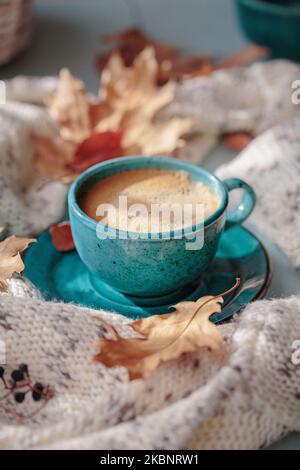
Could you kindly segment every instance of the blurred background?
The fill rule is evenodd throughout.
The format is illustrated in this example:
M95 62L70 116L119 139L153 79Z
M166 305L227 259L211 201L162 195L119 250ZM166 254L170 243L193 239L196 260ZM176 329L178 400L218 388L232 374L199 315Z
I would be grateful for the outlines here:
M66 66L76 75L83 79L89 89L95 92L99 82L99 75L94 67L95 54L105 48L100 39L101 34L114 32L135 25L156 39L177 45L187 54L207 53L217 57L225 56L244 46L247 42L242 33L236 20L235 0L69 0L34 0L33 5L33 37L29 48L11 62L1 67L1 78L9 78L19 74L40 75L52 75L57 73L61 67Z

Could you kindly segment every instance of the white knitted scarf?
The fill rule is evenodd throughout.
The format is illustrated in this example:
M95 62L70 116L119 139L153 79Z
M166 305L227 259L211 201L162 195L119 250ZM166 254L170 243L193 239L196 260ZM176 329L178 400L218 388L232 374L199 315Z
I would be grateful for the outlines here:
M9 281L10 293L0 295L0 340L5 342L7 357L6 373L20 363L27 363L32 380L50 385L55 395L35 414L39 405L28 396L22 404L16 404L11 394L2 399L0 381L0 447L18 449L38 448L59 449L251 449L263 447L292 431L300 431L300 366L294 346L300 339L300 295L287 299L254 302L228 324L221 326L230 346L230 356L222 368L200 354L188 354L175 361L163 364L146 379L129 382L126 369L119 367L108 369L92 360L97 339L108 334L102 319L111 323L124 335L128 334L128 319L117 314L83 308L70 304L44 301L39 293L20 276ZM249 68L217 73L209 78L193 80L187 85L179 86L176 100L165 113L198 115L202 131L214 139L221 132L232 130L250 130L257 134L279 122L283 123L266 131L232 162L220 168L217 173L222 177L235 176L245 178L256 190L259 202L251 219L287 253L296 268L300 269L300 123L298 107L290 103L291 82L300 77L300 67L280 61L254 65ZM0 224L9 233L24 235L40 232L61 217L65 208L66 187L60 183L33 178L31 169L33 154L29 134L32 129L44 135L51 135L53 124L44 109L29 104L10 102L0 108ZM55 79L33 80L18 78L8 84L9 97L19 101L39 102L56 84ZM18 421L15 411L25 418Z

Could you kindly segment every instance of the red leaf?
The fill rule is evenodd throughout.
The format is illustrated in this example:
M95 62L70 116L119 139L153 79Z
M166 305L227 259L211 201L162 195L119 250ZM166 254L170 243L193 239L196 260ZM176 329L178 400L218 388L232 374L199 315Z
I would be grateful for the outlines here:
M81 172L93 165L113 158L122 156L124 153L121 143L122 133L119 129L118 131L111 131L95 133L91 134L89 137L79 144L75 152L74 160L68 165L74 172Z
M250 133L246 132L235 132L237 133L227 134L223 136L223 144L233 150L237 151L241 151L253 140L253 136Z
M69 251L73 250L75 247L71 230L70 223L68 222L63 222L61 223L52 225L50 228L50 232L53 244L57 250L62 252Z

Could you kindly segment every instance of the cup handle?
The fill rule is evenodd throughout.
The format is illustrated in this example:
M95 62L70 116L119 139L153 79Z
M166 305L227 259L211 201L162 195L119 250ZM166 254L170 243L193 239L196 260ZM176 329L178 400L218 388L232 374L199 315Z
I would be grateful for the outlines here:
M225 226L225 230L240 224L244 222L248 218L252 212L255 206L256 202L256 196L254 190L247 183L240 179L236 178L228 178L223 181L223 183L229 192L235 189L239 189L240 188L244 190L244 193L240 202L236 207L227 213L227 217Z

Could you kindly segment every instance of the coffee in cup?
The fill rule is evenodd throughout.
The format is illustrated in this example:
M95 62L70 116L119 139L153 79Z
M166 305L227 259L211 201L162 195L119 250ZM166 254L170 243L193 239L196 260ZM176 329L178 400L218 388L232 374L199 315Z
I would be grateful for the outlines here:
M144 232L165 232L169 230L175 230L201 222L215 212L220 205L220 197L201 181L194 181L187 172L182 170L178 171L155 168L143 168L124 171L110 175L96 183L83 194L79 203L83 212L93 219L114 228L125 230ZM115 210L113 217L109 217L108 209L111 205Z

